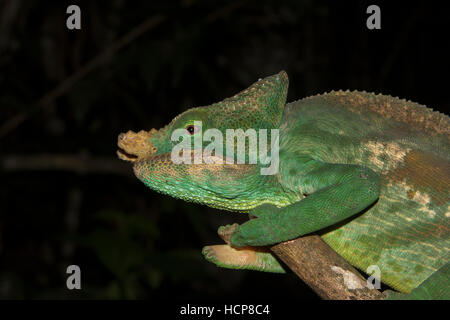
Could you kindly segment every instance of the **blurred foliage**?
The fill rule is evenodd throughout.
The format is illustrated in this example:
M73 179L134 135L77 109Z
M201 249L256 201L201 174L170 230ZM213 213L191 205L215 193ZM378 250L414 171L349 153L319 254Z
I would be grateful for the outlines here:
M304 0L264 1L206 1L201 0L159 1L72 1L2 0L0 7L0 126L21 112L27 113L29 119L0 139L0 158L13 154L27 156L32 162L34 154L84 154L86 158L98 156L115 157L117 135L122 131L160 128L188 107L213 103L238 92L259 78L285 70L291 76L288 101L334 89L362 89L400 96L444 110L449 104L446 85L449 72L448 51L443 43L448 37L449 23L445 10L436 5L381 2L382 14L382 31L369 31L365 26L367 1L332 2ZM215 232L220 225L245 221L245 217L171 199L148 190L130 174L28 169L9 170L2 166L0 174L0 298L127 299L160 297L177 298L216 297L315 298L314 294L294 275L278 275L220 269L204 261L200 253L202 246L221 242ZM36 102L146 20L157 15L163 15L163 21L116 52L68 88L47 107L31 112ZM67 265L78 264L82 271L82 291L68 291L65 286ZM70 31L65 27L66 9L69 4L78 4L82 11L82 30Z
M107 285L106 298L124 298L129 299L138 298L144 290L154 289L160 286L164 275L168 276L173 282L183 278L192 279L199 276L200 269L191 268L199 263L200 256L197 251L185 250L148 255L154 251L153 244L159 233L156 225L149 221L148 217L139 214L129 215L113 211L101 211L96 216L97 220L107 223L108 227L99 227L86 236L80 238L78 242L94 251L107 270L113 274L113 280ZM180 264L188 267L180 268Z

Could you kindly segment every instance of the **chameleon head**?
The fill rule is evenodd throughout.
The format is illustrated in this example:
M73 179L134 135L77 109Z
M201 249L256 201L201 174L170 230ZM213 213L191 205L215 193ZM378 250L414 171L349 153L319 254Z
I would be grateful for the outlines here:
M211 129L216 130L225 137L227 129L269 129L278 128L286 98L288 83L287 74L283 71L278 74L260 80L245 90L232 97L208 106L192 108L179 115L166 126L159 130L141 131L137 133L129 131L118 136L118 155L120 159L132 162L136 176L149 187L159 192L185 200L205 204L209 206L228 210L239 211L249 210L263 203L286 204L286 199L275 199L267 186L274 188L275 183L268 183L267 179L276 180L275 176L264 176L260 174L259 164L245 164L229 163L218 153L203 157L201 162L192 161L181 163L175 163L172 156L180 139L187 142L192 148L188 157L193 161L198 151L202 155L212 140L204 139L203 133ZM172 138L176 129L178 133L177 140ZM221 143L225 151L225 138Z

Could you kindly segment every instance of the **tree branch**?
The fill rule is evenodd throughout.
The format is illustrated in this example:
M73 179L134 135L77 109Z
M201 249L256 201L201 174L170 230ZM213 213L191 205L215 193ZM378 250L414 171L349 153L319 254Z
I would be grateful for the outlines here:
M342 300L380 300L386 298L383 293L375 289L368 288L365 280L356 269L351 266L344 258L339 255L330 247L317 235L308 235L302 237L275 245L271 247L271 251L275 254L323 299Z

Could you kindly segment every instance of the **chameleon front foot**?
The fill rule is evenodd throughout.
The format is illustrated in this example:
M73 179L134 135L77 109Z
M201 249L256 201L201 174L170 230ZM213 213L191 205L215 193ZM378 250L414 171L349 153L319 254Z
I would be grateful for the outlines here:
M285 273L285 271L276 258L265 248L243 247L245 248L235 248L230 245L230 240L232 235L237 229L240 226L237 223L219 227L218 232L219 236L228 244L222 245L217 245L207 246L203 248L202 253L207 261L211 262L220 267L235 269L244 269L278 273Z
M243 269L277 273L285 273L285 271L281 265L270 252L256 251L249 247L244 249L236 249L228 245L213 245L211 246L207 246L203 248L202 253L207 261L211 262L220 267L232 269Z
M289 236L284 235L282 231L277 230L276 222L282 210L273 205L265 204L253 209L250 213L254 218L241 225L237 225L231 230L232 234L230 240L231 245L235 247L256 246L263 246L289 240ZM291 239L295 237L291 237Z

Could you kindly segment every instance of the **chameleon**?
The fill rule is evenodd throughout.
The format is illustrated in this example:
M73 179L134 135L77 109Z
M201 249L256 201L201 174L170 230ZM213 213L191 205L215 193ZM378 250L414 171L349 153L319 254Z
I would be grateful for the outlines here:
M221 267L280 273L286 272L283 267L266 247L312 233L318 234L332 248L354 266L363 271L374 264L380 269L381 281L393 289L385 291L388 299L449 299L450 269L449 265L450 171L450 117L420 104L390 96L359 91L333 91L286 103L289 80L286 71L277 74L260 79L244 90L231 97L210 105L191 108L177 116L166 126L158 130L121 133L118 138L118 157L133 164L134 173L145 185L162 194L224 210L248 213L251 219L233 229L229 241L223 245L205 246L202 252L206 259ZM259 170L266 165L259 161L255 163L220 161L205 163L175 163L170 155L179 141L173 141L172 135L176 129L180 129L189 146L202 132L194 125L200 121L203 129L214 128L225 134L227 129L255 129L278 130L278 171L274 174L262 175ZM207 141L204 141L190 152L205 152ZM223 154L218 152L208 157L224 161ZM219 227L219 234L230 230L230 226Z

